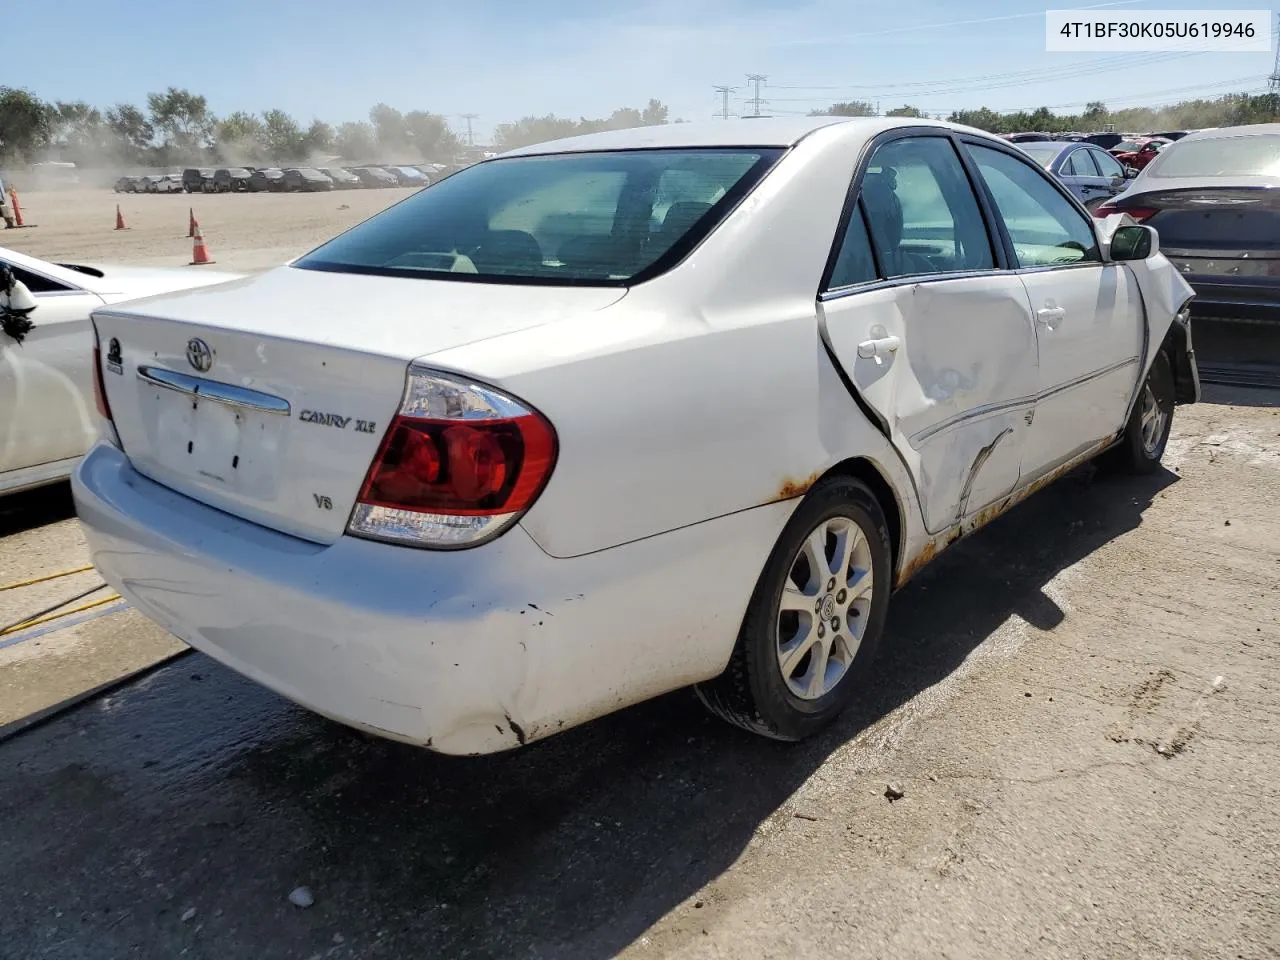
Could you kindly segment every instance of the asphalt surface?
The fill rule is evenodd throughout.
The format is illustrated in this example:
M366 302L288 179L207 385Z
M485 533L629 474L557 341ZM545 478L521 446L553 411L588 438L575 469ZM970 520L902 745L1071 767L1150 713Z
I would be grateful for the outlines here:
M895 598L878 678L833 730L793 747L752 738L707 717L684 691L502 756L457 760L362 736L317 718L194 653L0 743L0 958L333 958L702 956L711 957L945 956L1270 957L1280 955L1280 658L1280 547L1280 407L1275 393L1235 391L1180 411L1165 470L1144 479L1108 478L1084 467L945 554ZM66 525L55 488L6 529L6 541ZM301 909L287 898L306 885L315 904ZM892 803L883 794L890 780L906 795Z

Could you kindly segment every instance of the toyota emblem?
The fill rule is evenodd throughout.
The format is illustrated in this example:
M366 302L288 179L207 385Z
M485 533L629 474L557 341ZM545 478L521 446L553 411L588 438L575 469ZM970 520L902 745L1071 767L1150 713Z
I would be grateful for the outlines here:
M210 370L214 361L214 352L205 341L199 338L193 338L188 341L186 355L189 362L194 369L200 372L206 372Z

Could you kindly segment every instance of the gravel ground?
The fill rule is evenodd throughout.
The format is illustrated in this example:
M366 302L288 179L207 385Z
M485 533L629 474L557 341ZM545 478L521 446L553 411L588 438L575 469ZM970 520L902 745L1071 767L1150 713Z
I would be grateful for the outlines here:
M188 237L188 212L193 209L211 252L220 269L251 271L269 268L301 254L414 192L412 187L300 194L272 193L204 194L116 194L107 190L32 191L19 195L26 222L37 225L34 229L0 230L0 246L52 261L180 266L190 263L193 243ZM128 229L115 231L115 209L119 204Z
M1141 480L1105 478L1084 467L945 554L896 597L878 680L840 724L813 742L791 747L755 739L705 717L688 693L672 695L504 756L452 760L354 734L312 716L194 654L0 745L0 958L291 958L560 957L822 958L835 957L1262 958L1280 955L1280 605L1280 402L1275 394L1235 391L1179 411L1165 471ZM0 541L29 551L66 530L36 522ZM288 899L302 885L315 902L304 909Z

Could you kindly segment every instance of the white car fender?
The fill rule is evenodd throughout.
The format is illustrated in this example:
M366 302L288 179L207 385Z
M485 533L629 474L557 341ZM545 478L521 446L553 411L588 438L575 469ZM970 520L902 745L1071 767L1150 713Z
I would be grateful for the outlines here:
M1195 295L1194 289L1185 281L1157 246L1152 255L1141 261L1127 261L1126 265L1137 282L1145 309L1147 329L1147 341L1141 377L1145 378L1155 352L1164 341L1177 315ZM1121 212L1096 221L1096 231L1106 256L1110 260L1110 242L1119 227L1138 223L1127 214Z

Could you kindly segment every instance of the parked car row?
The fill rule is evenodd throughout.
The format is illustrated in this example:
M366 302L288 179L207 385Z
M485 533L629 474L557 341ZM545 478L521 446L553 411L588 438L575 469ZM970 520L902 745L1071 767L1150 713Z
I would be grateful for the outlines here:
M268 167L188 168L180 173L120 177L113 186L116 193L168 193L173 192L200 193L251 192L301 192L340 189L398 187L423 187L452 172L454 168L441 164L371 166L347 167Z
M1150 139L1161 139L1169 141L1176 141L1195 131L1165 131L1142 134L1107 132L1086 134L1073 132L1064 133L1022 132L1002 135L1004 139L1018 144L1032 142L1061 141L1088 142L1107 150L1112 150L1126 141L1144 141Z
M133 177L124 175L115 182L114 189L116 193L174 193L183 192L184 186L181 174L164 174Z

